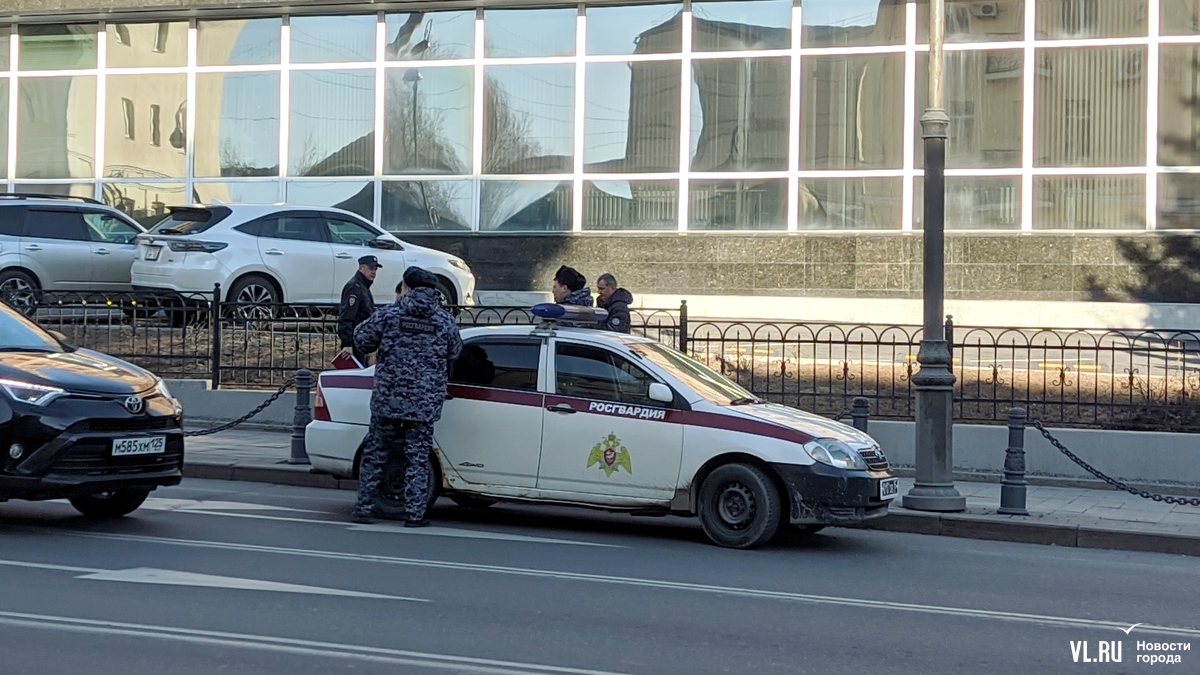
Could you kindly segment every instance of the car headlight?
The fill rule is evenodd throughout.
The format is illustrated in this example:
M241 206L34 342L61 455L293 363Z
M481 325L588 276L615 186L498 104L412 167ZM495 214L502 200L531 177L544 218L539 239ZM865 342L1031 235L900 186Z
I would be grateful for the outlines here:
M161 396L169 400L173 399L165 380L159 379L155 387L155 392Z
M814 460L827 465L848 470L864 470L868 468L862 457L854 450L843 442L832 439L816 439L804 445L804 449Z
M469 267L467 265L463 260L456 258L452 258L447 261L451 266L464 271L469 271Z
M62 388L11 380L0 380L0 387L13 399L21 402L37 406L43 406L55 399L67 393Z

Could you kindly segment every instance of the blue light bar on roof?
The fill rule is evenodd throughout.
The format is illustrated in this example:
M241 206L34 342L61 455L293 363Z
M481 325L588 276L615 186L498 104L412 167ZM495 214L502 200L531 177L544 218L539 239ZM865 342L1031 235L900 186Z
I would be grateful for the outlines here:
M531 311L535 317L550 320L568 322L591 323L603 323L608 317L607 311L601 308L597 308L572 305L562 305L554 303L542 303L532 307Z

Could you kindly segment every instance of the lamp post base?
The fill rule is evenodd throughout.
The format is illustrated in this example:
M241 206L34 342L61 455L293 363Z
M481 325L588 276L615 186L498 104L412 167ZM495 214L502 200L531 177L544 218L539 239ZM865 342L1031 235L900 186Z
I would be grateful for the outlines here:
M953 401L955 377L951 368L951 351L947 341L940 339L922 340L918 357L920 369L912 379L916 396L916 478L913 488L901 498L904 508L925 511L947 512L962 511L966 509L966 499L954 488L952 458L953 436Z

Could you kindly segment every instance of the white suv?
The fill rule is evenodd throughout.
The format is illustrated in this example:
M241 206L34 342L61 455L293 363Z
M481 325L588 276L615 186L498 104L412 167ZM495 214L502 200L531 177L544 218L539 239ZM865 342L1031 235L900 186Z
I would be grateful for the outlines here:
M224 300L257 303L338 304L344 284L357 272L359 257L375 254L382 266L371 290L378 303L391 303L404 270L411 265L423 267L438 277L439 289L448 304L473 305L475 278L464 261L450 254L409 244L372 225L355 214L338 209L280 205L223 204L171 208L167 217L138 239L137 253L130 274L135 290L210 293L216 283L221 284Z

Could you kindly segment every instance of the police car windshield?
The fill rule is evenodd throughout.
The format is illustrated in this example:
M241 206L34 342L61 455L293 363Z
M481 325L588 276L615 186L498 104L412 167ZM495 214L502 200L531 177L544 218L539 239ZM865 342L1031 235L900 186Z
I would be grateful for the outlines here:
M717 405L729 405L747 401L756 401L760 400L750 392L724 376L701 363L679 352L652 343L639 343L630 346L635 353L658 366L685 383L708 401Z

